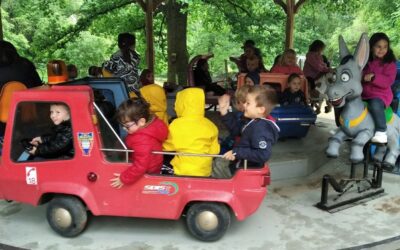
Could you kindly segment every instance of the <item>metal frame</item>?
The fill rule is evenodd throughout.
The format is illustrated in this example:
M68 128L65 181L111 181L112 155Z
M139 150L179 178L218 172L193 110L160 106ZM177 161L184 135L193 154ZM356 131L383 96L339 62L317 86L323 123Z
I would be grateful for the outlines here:
M348 179L342 179L338 182L333 176L327 175L323 175L321 190L321 200L315 206L323 210L333 213L359 204L384 195L384 190L382 187L382 173L383 175L382 163L374 163L373 173L371 177L368 176L368 166L370 162L370 146L375 143L370 142L366 144L365 160L363 162L363 173L362 178L356 178L356 167L359 163L351 163L350 176ZM330 184L337 193L337 195L329 195L329 186Z

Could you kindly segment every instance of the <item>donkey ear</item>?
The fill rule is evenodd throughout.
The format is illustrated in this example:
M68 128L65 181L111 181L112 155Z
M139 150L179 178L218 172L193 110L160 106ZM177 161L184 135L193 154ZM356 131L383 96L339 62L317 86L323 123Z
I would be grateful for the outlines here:
M342 59L347 56L351 54L350 53L344 40L342 35L340 35L339 38L339 45L340 59Z
M356 62L360 69L363 69L366 64L367 64L369 57L369 53L370 49L369 46L368 37L366 33L364 33L362 34L357 46L354 57L356 61Z

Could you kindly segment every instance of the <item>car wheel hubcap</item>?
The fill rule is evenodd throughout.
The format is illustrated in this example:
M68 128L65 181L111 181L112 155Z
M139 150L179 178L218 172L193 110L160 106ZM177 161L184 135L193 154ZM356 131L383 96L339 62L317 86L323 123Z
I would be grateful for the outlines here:
M67 210L63 208L56 208L54 212L54 220L57 226L61 228L66 228L70 226L72 222L72 217L68 210Z
M215 213L214 213L210 211L204 211L200 213L199 213L197 217L196 218L196 222L199 227L203 230L207 231L211 231L217 228L218 224L218 219Z

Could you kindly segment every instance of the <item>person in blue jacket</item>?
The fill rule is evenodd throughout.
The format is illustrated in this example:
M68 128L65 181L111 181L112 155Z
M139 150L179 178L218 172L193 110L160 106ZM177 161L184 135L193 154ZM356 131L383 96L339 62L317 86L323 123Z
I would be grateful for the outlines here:
M251 120L242 128L242 131L240 141L229 151L224 154L223 158L231 161L248 159L248 167L261 167L270 159L272 146L277 142L278 138L279 127L272 121L265 118L267 117L278 102L278 99L275 91L268 88L262 85L258 85L256 86L251 86L246 97L246 102L244 105L244 116ZM231 122L236 122L233 118Z

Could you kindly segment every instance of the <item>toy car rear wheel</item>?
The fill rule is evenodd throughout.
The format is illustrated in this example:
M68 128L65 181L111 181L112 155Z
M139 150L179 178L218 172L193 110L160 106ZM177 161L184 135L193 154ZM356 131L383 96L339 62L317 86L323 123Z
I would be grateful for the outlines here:
M85 228L87 224L88 216L85 206L78 198L70 196L64 196L62 197L57 197L51 200L47 208L47 219L49 224L54 231L61 235L65 237L73 237L79 235Z
M203 241L215 241L219 239L224 235L228 228L230 224L231 217L230 212L226 205L222 204L214 203L203 202L193 204L188 210L186 216L186 223L190 232L197 238Z

